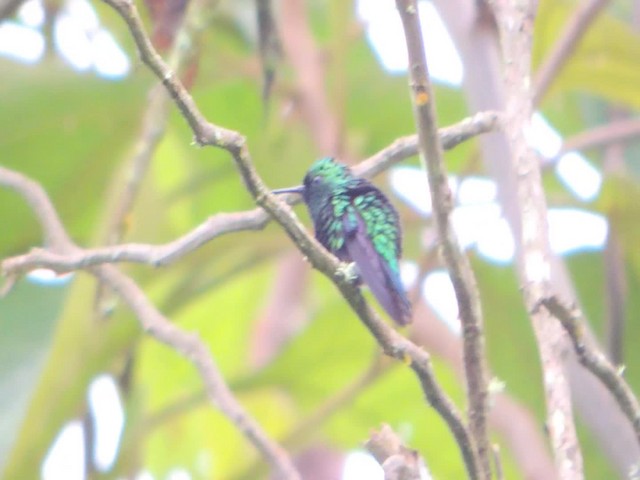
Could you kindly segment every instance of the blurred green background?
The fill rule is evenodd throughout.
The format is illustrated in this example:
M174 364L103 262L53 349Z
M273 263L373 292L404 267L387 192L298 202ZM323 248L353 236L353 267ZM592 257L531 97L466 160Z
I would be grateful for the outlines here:
M393 364L317 424L309 420L369 369L376 349L374 342L328 281L313 271L303 303L307 320L268 363L256 368L250 360L255 323L267 300L278 266L293 248L281 229L271 225L263 230L222 236L165 268L123 265L165 315L182 328L200 334L238 397L271 435L296 452L319 442L341 452L356 449L382 421L390 424L425 457L435 478L463 478L464 471L457 446L443 421L425 404L416 379L405 366ZM94 278L80 271L66 284L50 286L23 279L0 304L0 463L5 479L39 478L42 461L59 431L68 421L87 417L87 387L98 374L108 373L119 379L126 422L117 459L108 472L94 472L92 478L120 478L143 468L163 479L172 468L183 467L195 478L252 478L265 476L255 450L202 396L202 383L190 363L143 333L127 308L110 296L107 319L96 319ZM43 60L31 66L0 56L0 164L36 179L48 192L72 238L81 246L99 246L126 176L154 78L140 63L122 20L105 4L95 3L99 19L127 51L133 67L128 77L115 81L72 69L53 48L52 32L44 28L48 49ZM257 169L271 188L297 184L313 159L320 155L306 124L295 114L294 73L286 62L280 63L268 113L261 99L261 75L255 46L249 39L238 10L253 15L253 2L219 9L198 44L198 72L191 92L203 113L214 123L245 134ZM383 71L351 9L338 0L307 2L314 34L326 60L327 94L339 114L344 144L356 158L365 158L414 129L406 78ZM170 106L166 132L159 144L128 220L124 240L156 244L175 239L217 212L248 210L254 206L226 152L192 146L192 135L174 107ZM601 15L555 83L540 111L566 137L607 121L612 107L634 112L640 107L640 40L629 21L630 2L619 3ZM531 410L542 428L544 408L536 346L511 265L496 265L471 253L482 296L491 369L506 385L506 391ZM604 172L601 151L585 152L606 178L601 195L588 205L579 201L547 170L544 177L550 206L582 207L605 214L622 250L627 288L623 353L627 377L634 388L640 387L640 354L636 346L640 305L634 295L640 269L637 220L639 198L637 144L625 145L625 178ZM603 250L574 253L566 259L583 307L597 334L604 335L605 293ZM15 193L0 189L0 257L14 256L41 244L41 233L33 213ZM575 11L577 2L542 1L537 22L534 58L538 65ZM405 258L416 261L424 257L421 239L430 223L396 198L405 226ZM439 84L436 89L440 125L448 125L469 115L461 89ZM447 167L457 175L484 175L475 140L447 153ZM587 430L580 429L587 478L614 478L614 471ZM447 363L436 357L434 361L439 382L464 410L464 388ZM507 478L523 478L505 444L501 445ZM377 182L389 192L385 174ZM296 210L307 221L305 210Z

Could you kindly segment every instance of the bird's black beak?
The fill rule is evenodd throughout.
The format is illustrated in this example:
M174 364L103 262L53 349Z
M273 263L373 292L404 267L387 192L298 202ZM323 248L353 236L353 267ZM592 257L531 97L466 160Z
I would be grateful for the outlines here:
M273 189L272 193L277 194L288 193L292 193L303 194L304 190L304 186L300 184L300 186L293 187L274 190Z

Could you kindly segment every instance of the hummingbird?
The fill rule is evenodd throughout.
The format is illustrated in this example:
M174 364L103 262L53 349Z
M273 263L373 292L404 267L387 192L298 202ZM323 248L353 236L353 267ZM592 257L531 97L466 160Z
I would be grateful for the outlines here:
M399 263L402 235L397 212L383 193L368 180L355 176L347 166L336 161L331 157L325 157L315 162L307 172L301 186L276 190L272 193L297 193L302 195L312 219L317 240L341 261L355 264L359 280L368 286L377 300L394 321L401 325L407 325L411 320L411 306L400 278Z

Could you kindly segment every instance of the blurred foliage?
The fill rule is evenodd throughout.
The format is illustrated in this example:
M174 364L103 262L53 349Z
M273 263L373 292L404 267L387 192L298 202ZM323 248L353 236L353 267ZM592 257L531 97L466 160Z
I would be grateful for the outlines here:
M249 365L249 336L273 279L279 253L291 247L282 231L272 226L264 230L220 237L170 266L155 271L143 266L124 266L171 320L205 339L224 374L242 402L275 438L285 440L296 431L295 451L319 439L347 451L358 447L381 422L389 423L423 454L436 478L463 478L459 451L443 421L425 404L414 376L401 364L387 369L318 426L305 431L305 421L368 370L376 349L373 341L328 282L314 273L307 303L311 319L271 363L258 370ZM195 478L250 478L259 468L257 455L230 423L205 401L199 377L189 362L143 334L128 310L116 301L108 320L97 320L94 310L95 281L80 271L67 287L41 287L24 280L0 304L0 463L5 479L37 478L43 458L62 425L86 412L86 390L90 380L103 371L119 376L129 364L132 379L122 394L128 420L116 465L104 478L115 478L143 467L162 477L173 467L186 467ZM43 62L30 67L0 58L0 164L23 172L44 185L72 236L81 245L90 246L99 240L114 196L120 189L153 79L148 71L138 65L127 79L113 82L74 72L51 52ZM240 131L247 137L256 167L270 187L297 184L317 152L307 129L290 105L293 73L281 66L269 115L265 117L255 52L237 12L253 8L250 2L230 7L228 1L202 42L194 98L205 115L217 124ZM216 212L250 209L253 204L225 151L194 148L187 125L173 107L167 132L158 148L129 222L126 241L161 243L176 238ZM328 86L334 109L343 117L344 139L350 151L363 158L414 129L405 77L387 75L377 62L344 1L311 2L314 30L327 58ZM596 125L598 105L640 106L640 40L625 20L607 13L596 22L545 98L544 115L566 136ZM509 393L532 410L542 426L544 406L536 347L513 270L473 257L483 302L491 367ZM640 194L637 177L609 178L594 208L607 216L621 238L630 292L638 286L640 275L637 217ZM31 211L12 191L0 190L0 257L17 254L42 243L39 228ZM568 262L582 303L598 334L603 334L604 291L602 251L572 255ZM579 2L542 0L536 25L535 64L541 63ZM638 337L638 299L629 295L625 347L627 376L635 388L640 388L640 354L632 341ZM447 125L467 115L463 92L451 87L436 87L440 124ZM474 141L447 153L448 168L454 173L481 173ZM613 478L611 470L587 431L582 432L587 478ZM407 258L419 259L423 223L405 206ZM101 18L135 59L136 53L121 20L101 3L95 5ZM464 409L464 390L447 365L434 358L439 381ZM577 204L550 173L545 180L554 204ZM507 449L502 449L507 478L522 478Z

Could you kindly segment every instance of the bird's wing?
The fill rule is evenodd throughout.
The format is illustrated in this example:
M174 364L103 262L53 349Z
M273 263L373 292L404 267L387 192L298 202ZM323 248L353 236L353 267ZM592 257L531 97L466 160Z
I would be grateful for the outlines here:
M367 284L378 301L391 317L400 325L404 325L410 322L411 316L411 307L406 295L397 270L397 259L394 255L391 262L376 249L375 238L371 236L365 221L356 208L351 208L343 218L343 223L345 231L345 250L348 255L356 264L362 281Z
M394 252L395 258L399 258L402 254L402 233L398 213L386 197L377 187L367 180L362 178L357 178L355 186L350 187L348 193L352 200L352 204L356 199L366 199L365 204L360 207L362 209L376 208L383 212L385 219L385 223L373 224L379 228L383 228L388 227L389 229L386 233L388 237L393 237L394 241Z

